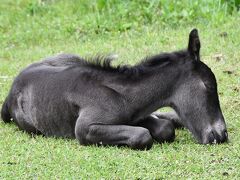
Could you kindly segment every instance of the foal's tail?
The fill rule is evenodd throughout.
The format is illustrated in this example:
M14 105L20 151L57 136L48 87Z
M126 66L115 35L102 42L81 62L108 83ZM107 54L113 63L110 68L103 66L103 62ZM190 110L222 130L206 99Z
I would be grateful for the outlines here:
M6 98L2 106L1 113L1 117L4 122L7 123L11 122L11 116L9 111L8 102L8 98Z

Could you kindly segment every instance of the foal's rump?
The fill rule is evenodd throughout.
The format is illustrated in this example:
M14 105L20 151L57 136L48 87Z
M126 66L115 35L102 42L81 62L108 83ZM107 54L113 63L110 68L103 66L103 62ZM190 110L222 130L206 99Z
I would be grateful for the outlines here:
M8 97L7 97L4 102L2 106L1 112L1 116L2 120L6 123L11 122L11 117L8 106Z
M20 129L24 130L30 133L35 133L39 134L40 132L47 136L66 137L73 138L75 137L74 132L75 122L77 118L77 111L76 107L68 102L66 98L66 92L68 88L69 79L73 79L73 78L60 75L69 67L63 62L69 59L64 59L58 64L56 63L57 59L55 58L51 60L48 59L39 63L32 64L21 72L14 81L8 97L3 105L1 115L4 122L10 122L11 117L14 122L18 125Z

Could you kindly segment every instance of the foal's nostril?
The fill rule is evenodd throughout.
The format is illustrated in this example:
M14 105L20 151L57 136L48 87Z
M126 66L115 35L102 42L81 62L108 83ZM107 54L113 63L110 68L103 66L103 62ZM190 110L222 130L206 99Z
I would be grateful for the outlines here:
M226 130L224 130L222 134L221 141L221 142L225 142L228 141L228 134Z
M216 140L213 132L212 130L209 134L209 135L208 139L209 137L208 141L210 144L215 142Z
M225 137L228 138L228 134L226 130L225 133Z

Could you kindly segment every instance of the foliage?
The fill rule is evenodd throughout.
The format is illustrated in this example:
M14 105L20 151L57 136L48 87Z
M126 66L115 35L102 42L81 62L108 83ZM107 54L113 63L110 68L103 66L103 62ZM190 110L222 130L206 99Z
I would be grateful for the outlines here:
M76 19L76 24L73 24L69 30L70 32L75 31L80 28L84 32L92 31L96 33L114 31L125 31L131 29L138 28L144 25L154 24L158 24L162 26L171 26L175 27L181 24L185 24L202 22L208 24L209 22L218 24L223 23L239 4L237 0L233 1L209 0L198 1L190 0L181 0L183 1L175 0L171 1L167 0L140 0L134 1L126 0L128 1L114 0L100 0L84 1L86 0L77 1L71 0L69 4L73 9L72 15L74 15ZM49 11L55 11L56 14L60 14L59 9L55 9L51 6L57 2L39 1L32 4L31 2L28 10L31 15L36 15L44 13L50 7ZM81 22L82 18L85 20Z
M19 18L20 21L25 19L28 24L34 20L35 20L42 25L51 28L58 28L63 32L72 35L81 36L81 34L90 33L122 32L131 29L137 29L143 26L152 24L165 27L176 27L180 25L202 23L207 25L210 24L215 25L223 23L227 21L232 13L239 13L235 10L239 8L239 0L204 0L200 1L188 0L175 0L171 1L167 0L138 0L134 1L128 0L124 1L118 0L94 0L90 1L80 0L72 0L66 1L62 0L58 1L54 0L19 0L16 4L12 4L9 2L10 9L4 9L4 11L10 11L15 12L13 16ZM8 17L3 19L2 27L6 29L10 22ZM40 21L49 16L58 18L53 18L50 24L44 24L49 21ZM67 24L66 28L62 29L62 23ZM3 11L1 14L5 14Z

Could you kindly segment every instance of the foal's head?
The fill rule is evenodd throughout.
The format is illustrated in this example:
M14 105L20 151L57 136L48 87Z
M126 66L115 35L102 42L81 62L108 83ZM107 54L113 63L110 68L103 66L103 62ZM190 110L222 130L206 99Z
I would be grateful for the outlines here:
M215 77L213 73L209 67L200 61L200 42L197 30L195 29L190 32L188 48L184 59L184 63L185 69L182 74L173 99L172 100L172 106L177 112L182 120L182 122L193 134L198 141L203 144L221 143L227 141L228 138L225 121L220 107L218 95L217 90L217 85Z

